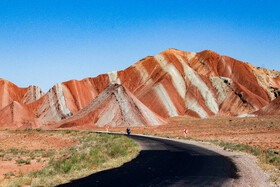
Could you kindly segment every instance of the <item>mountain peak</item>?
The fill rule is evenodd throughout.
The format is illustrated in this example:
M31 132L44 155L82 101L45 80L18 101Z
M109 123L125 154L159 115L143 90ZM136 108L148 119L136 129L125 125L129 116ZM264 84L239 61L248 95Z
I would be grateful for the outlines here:
M108 125L116 127L117 126L143 126L160 125L166 122L160 117L152 112L121 84L113 82L114 83L109 83L107 87L92 101L88 105L71 117L58 123L60 128L67 128L71 127L84 126L89 127L93 125L101 127Z
M40 94L40 88L33 86L26 88L19 88L0 78L0 110L14 101L13 105L16 107L18 103L31 113L36 118L53 123L62 127L73 127L78 128L85 123L89 128L93 126L103 126L107 124L114 126L134 126L164 124L164 119L171 117L186 115L193 117L205 118L217 115L237 116L241 114L252 113L266 106L279 95L280 83L279 72L254 67L254 66L217 53L210 50L205 50L198 53L182 51L170 48L154 56L148 56L122 71L114 71L91 78L86 78L82 80L72 80L56 84L45 94ZM278 102L274 102L273 106L277 108Z

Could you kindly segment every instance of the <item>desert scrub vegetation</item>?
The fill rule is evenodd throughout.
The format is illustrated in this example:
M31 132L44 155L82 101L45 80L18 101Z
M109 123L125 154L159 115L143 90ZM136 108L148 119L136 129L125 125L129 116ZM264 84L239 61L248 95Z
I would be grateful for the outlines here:
M92 133L88 131L58 131L57 133L63 136L68 136L73 138L73 141L77 141L78 143L65 149L57 150L40 150L26 151L14 149L12 150L13 154L20 155L23 151L24 159L19 159L15 160L20 164L28 164L29 160L39 161L45 158L45 161L48 161L48 164L40 170L17 176L10 178L10 175L6 174L7 176L1 184L0 182L0 186L53 186L71 181L72 180L87 176L96 172L107 169L118 167L136 157L139 153L139 147L132 139L120 135L100 134Z

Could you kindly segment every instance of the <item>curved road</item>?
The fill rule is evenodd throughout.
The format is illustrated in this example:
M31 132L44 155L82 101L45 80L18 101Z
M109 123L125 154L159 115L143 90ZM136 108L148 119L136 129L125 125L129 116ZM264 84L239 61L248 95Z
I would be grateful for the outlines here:
M118 168L102 171L81 179L75 180L70 183L64 184L59 186L71 187L82 186L163 186L232 186L234 179L238 178L236 167L230 159L210 150L190 144L167 139L134 135L129 136L140 144L141 149L140 156Z

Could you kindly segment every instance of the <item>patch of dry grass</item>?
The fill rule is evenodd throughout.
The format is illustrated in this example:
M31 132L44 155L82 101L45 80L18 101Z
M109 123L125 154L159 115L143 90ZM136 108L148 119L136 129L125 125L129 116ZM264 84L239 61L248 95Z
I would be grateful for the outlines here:
M74 137L74 141L78 141L79 143L66 149L56 150L49 154L44 155L49 158L48 165L38 171L33 172L20 176L16 176L15 178L11 179L6 178L0 185L1 186L18 186L22 185L41 186L53 186L71 181L72 180L87 176L93 173L103 170L118 167L136 157L139 153L139 146L132 140L124 136L104 134L97 134L86 131L65 131L61 132L54 132L65 136Z

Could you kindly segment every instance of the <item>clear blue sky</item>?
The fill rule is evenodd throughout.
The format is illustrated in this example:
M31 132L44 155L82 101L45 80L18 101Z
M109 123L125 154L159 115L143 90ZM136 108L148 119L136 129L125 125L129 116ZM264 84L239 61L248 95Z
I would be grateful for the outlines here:
M211 0L138 0L117 0L113 1L101 0L92 1L76 0L0 0L0 77L8 80L23 88L29 85L39 85L45 92L58 82L62 82L72 79L82 79L88 77L93 77L106 72L125 69L145 56L154 55L169 48L175 48L180 50L197 52L207 49L259 66L280 71L280 0L273 0Z

